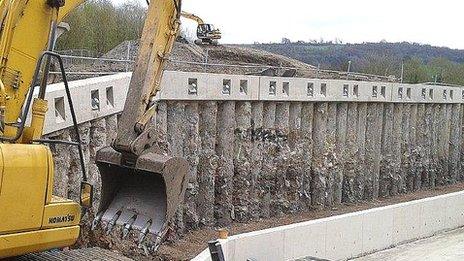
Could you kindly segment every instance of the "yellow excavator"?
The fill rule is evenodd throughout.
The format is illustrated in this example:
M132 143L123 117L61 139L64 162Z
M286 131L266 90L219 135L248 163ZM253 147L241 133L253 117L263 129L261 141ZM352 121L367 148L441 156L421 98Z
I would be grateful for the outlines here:
M0 258L20 255L73 245L79 236L81 214L92 205L93 186L87 182L85 166L72 99L61 58L54 50L58 24L85 0L0 0L0 178ZM157 146L156 131L151 123L157 109L155 96L159 90L164 64L179 31L181 12L181 0L151 0L142 35L138 58L130 84L125 107L120 117L117 137L111 147L105 148L97 153L97 164L100 170L102 183L102 197L94 223L109 230L114 226L122 226L125 231L138 232L138 244L149 238L161 239L178 206L182 203L187 183L187 163L185 159L172 157L161 153ZM59 61L68 103L67 108L73 119L77 140L72 142L66 141L47 140L42 137L48 104L45 98L49 68L52 59ZM79 203L53 195L54 173L53 157L46 143L60 143L78 147L82 172L81 199Z
M222 38L222 34L221 31L211 24L205 23L203 19L198 16L194 14L183 11L182 10L181 15L182 17L195 21L197 24L197 38L199 38L195 40L195 44L199 45L204 44L218 45L218 41Z

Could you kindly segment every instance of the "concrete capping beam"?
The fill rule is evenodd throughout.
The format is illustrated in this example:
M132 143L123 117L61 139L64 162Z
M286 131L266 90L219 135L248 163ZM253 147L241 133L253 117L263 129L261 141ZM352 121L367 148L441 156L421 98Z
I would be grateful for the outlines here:
M96 119L119 113L123 110L131 75L131 73L124 73L120 74L94 78L69 82L70 91L72 96L78 123L84 123ZM63 83L48 85L46 96L49 108L46 114L46 120L43 134L47 134L71 127L73 125L70 110Z
M198 101L205 100L266 101L351 102L436 103L464 103L464 89L460 87L454 87L440 86L358 81L270 77L264 77L241 75L229 75L166 71L161 85L162 89L158 97L161 100ZM123 109L131 76L131 73L123 73L114 75L69 82L79 123L85 122L110 115L120 113ZM49 110L46 116L45 135L72 126L72 121L63 83L49 85L46 96L49 103Z
M369 254L411 241L432 236L437 233L458 228L464 226L464 209L455 206L464 205L464 191L383 207L321 219L279 227L233 236L220 241L227 260L294 260L308 256L332 260L344 260ZM211 257L206 250L192 260L199 261L210 261Z
M238 100L259 100L259 77L253 76L229 75L209 74L205 73L183 72L179 72L165 71L162 83L162 90L160 96L160 100Z
M350 81L340 81L319 79L283 78L261 77L260 82L260 100L283 101L324 101L357 102L388 102L390 99L390 85L386 83L374 83ZM277 92L272 94L273 85L277 85Z
M414 84L409 84L378 82L368 82L345 80L290 78L240 75L229 75L183 72L165 71L160 100L237 100L260 101L298 101L371 102L418 103L464 103L464 89L460 87Z

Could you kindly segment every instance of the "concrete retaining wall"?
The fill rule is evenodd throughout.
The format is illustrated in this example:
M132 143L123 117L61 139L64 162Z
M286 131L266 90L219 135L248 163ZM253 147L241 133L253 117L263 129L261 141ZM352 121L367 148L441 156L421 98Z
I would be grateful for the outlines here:
M68 82L72 95L78 123L84 123L89 122L95 119L104 118L121 112L124 107L124 103L127 95L127 91L130 80L131 73L123 73L115 75ZM63 84L53 84L48 86L46 97L48 101L49 110L47 112L44 132L48 134L68 128L73 125L69 106Z
M175 72L165 72L156 122L166 153L185 157L190 163L190 180L184 206L180 209L176 224L178 231L204 226L227 225L235 221L241 222L346 203L375 199L462 181L464 171L460 159L463 153L462 144L463 92L461 88L437 86L331 80L259 77ZM130 73L75 82L72 90L79 96L75 100L81 124L81 128L91 180L99 185L98 171L93 161L96 151L114 139L117 123L117 114L122 109ZM59 195L77 197L78 185L77 152L60 145L52 146L56 156L57 173L56 188ZM56 107L52 107L46 129L51 138L71 139L70 117L58 125ZM64 97L64 92L57 85L50 89L49 98ZM108 105L110 99L107 90L113 86L112 106ZM99 106L95 106L95 90L98 90Z
M96 151L108 145L115 139L117 128L117 116L123 109L131 74L125 73L116 75L69 82L70 91L72 95L82 141L86 166L90 181L96 185L96 199L95 206L97 206L100 195L100 179L97 167L94 162ZM55 195L66 197L79 201L79 195L81 176L78 150L74 147L65 145L49 145L55 157ZM72 120L63 84L53 84L48 87L46 98L49 102L49 109L46 115L46 120L44 130L46 138L69 141L76 140L74 131L72 127Z
M363 211L275 228L233 236L220 241L226 260L294 260L306 257L314 257L331 260L343 260L360 256L381 250L410 241L431 236L439 232L464 226L464 208L460 207L464 204L464 192L459 192L446 195ZM206 250L192 260L196 261L204 261L211 260L210 251Z

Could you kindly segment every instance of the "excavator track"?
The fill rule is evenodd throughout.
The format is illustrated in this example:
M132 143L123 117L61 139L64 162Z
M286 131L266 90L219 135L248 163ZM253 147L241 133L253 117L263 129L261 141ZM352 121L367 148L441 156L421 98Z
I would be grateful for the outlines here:
M62 251L53 251L26 255L10 259L8 260L17 261L56 261L60 260L69 261L83 261L90 260L97 261L101 260L120 261L129 261L133 260L122 255L111 251L99 248L87 248L85 249L72 250Z

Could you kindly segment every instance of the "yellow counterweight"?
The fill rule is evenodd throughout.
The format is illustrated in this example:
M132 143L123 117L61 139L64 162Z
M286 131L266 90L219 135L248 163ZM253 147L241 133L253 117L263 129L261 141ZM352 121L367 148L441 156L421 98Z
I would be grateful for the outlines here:
M59 198L52 195L53 187L54 171L52 155L48 147L41 145L0 144L0 258L27 253L31 250L37 251L65 246L73 244L79 235L80 205L69 200Z

